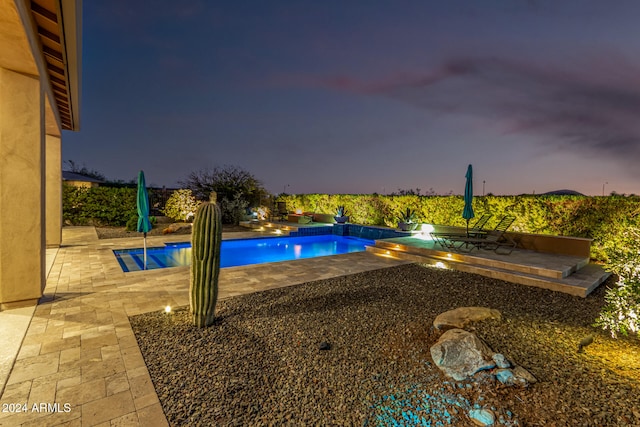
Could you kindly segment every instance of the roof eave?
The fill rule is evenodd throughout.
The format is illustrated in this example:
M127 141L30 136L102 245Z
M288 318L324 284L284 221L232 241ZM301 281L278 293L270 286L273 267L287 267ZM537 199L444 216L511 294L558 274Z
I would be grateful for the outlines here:
M47 101L47 107L52 113L55 123L46 122L47 133L60 136L60 130L79 130L80 124L81 32L82 0L56 0L56 11L60 41L61 40L65 79L64 85L69 95L64 102L65 106L69 111L68 117L63 120L51 81L52 77L45 59L42 45L38 32L38 28L33 15L31 2L27 0L13 0L23 25L34 59Z
M71 118L70 130L77 131L80 129L80 122L81 98L80 94L81 84L82 33L82 0L60 0L60 15L59 20L62 24L61 35L63 43L67 77L67 86L69 91Z

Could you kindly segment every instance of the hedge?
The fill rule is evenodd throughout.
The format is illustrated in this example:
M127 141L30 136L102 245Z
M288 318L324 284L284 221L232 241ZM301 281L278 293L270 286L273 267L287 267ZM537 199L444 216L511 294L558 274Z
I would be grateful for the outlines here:
M64 184L63 189L63 219L66 225L103 225L124 226L133 215L137 216L136 200L137 188L129 188L99 187L91 188L75 187Z
M518 232L589 238L593 239L591 250L592 259L607 262L607 253L615 244L625 230L631 227L640 227L640 197L609 196L605 197L570 196L528 196L483 196L474 198L473 205L477 218L483 213L490 213L497 218L508 214L516 218L511 230ZM417 212L418 220L423 223L464 226L466 221L461 217L464 202L462 196L419 196L415 195L387 196L372 194L348 195L303 194L280 196L277 200L286 202L288 210L333 214L338 206L345 206L351 222L367 225L377 225L396 227L401 213L408 207ZM110 187L80 188L63 185L63 218L66 224L77 225L105 225L124 226L131 217L136 215L136 188L116 188Z
M606 251L612 247L623 231L631 226L640 227L640 198L619 196L598 197L578 196L489 196L475 197L473 201L474 210L477 218L484 213L490 213L496 218L507 215L513 215L516 219L510 230L518 232L589 238L593 239L591 253L592 258L599 261L607 261ZM464 201L462 196L385 196L372 194L351 195L305 194L280 196L278 201L284 201L290 211L301 210L305 212L334 213L338 205L345 206L351 222L368 225L382 225L390 227L396 227L401 213L408 207L416 211L420 222L434 224L465 226L465 220L461 217Z

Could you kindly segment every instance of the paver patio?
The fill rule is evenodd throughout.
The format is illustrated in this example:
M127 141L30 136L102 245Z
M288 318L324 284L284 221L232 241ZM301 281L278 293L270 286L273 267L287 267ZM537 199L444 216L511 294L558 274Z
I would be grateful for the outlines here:
M99 240L93 227L69 227L63 229L63 245L49 254L50 269L44 296L38 306L0 312L0 322L3 332L0 342L0 387L4 386L1 397L0 426L105 426L122 425L161 426L167 423L128 319L131 315L188 305L189 267L126 273L122 272L112 252L114 248L140 247L142 238ZM220 298L403 264L401 260L363 252L336 256L222 269L220 279ZM164 242L189 240L189 235L148 237L149 247ZM255 236L255 232L233 233L233 238Z

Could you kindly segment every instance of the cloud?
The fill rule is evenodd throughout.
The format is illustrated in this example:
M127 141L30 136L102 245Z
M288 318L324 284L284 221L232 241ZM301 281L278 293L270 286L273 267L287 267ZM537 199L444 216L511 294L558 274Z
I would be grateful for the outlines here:
M494 125L504 134L525 134L536 137L551 150L578 152L586 156L609 158L640 171L634 164L640 155L640 69L621 58L609 57L603 60L584 62L579 69L571 69L498 59L485 59L471 58L451 60L426 73L400 73L376 80L365 80L347 76L318 77L296 80L299 84L304 82L308 86L321 87L363 95L386 97L434 112L475 116Z

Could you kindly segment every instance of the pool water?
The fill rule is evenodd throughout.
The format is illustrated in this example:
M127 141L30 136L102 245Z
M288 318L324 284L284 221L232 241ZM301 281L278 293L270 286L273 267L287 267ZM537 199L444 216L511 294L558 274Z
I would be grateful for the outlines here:
M221 241L221 268L228 267L284 261L365 251L366 246L374 245L375 241L349 236L327 235L319 236L266 238L250 239L228 240ZM191 245L188 241L183 243L168 243L163 247L153 247L147 248L147 270L153 269L191 265ZM143 248L113 250L123 271L127 272L144 270Z

